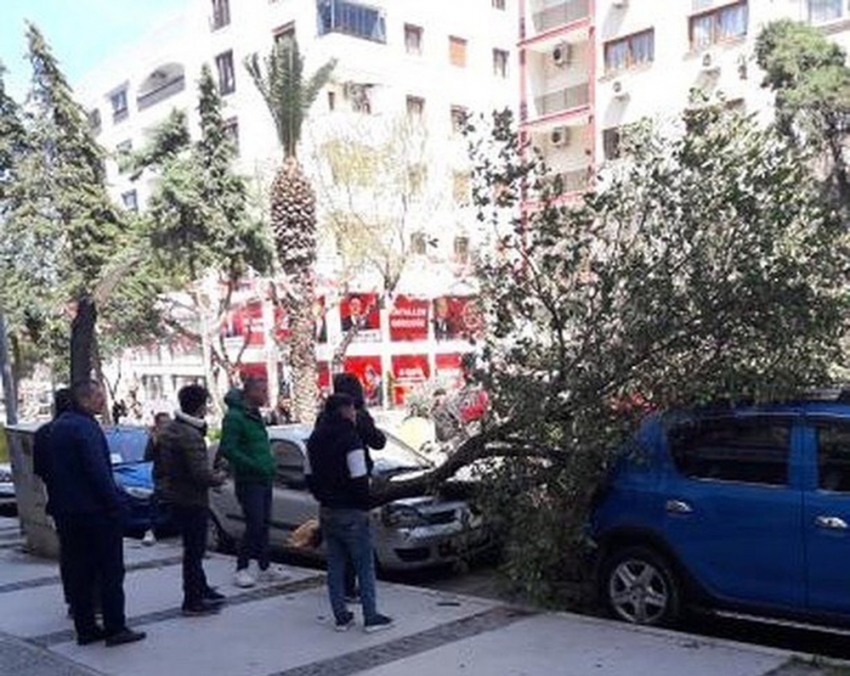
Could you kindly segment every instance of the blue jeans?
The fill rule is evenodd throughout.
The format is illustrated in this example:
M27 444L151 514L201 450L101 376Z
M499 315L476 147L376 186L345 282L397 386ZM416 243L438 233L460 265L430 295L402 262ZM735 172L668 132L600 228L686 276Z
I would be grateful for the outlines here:
M350 560L353 562L358 581L364 619L367 624L377 616L374 557L369 516L368 512L350 509L337 509L321 507L320 520L328 557L328 588L331 606L337 623L344 621L347 611L344 585L346 563Z
M272 489L271 484L237 481L235 488L237 499L242 509L245 522L245 531L238 550L237 571L247 568L251 559L257 560L260 570L266 570L269 566L270 561L269 552L269 530L271 517Z

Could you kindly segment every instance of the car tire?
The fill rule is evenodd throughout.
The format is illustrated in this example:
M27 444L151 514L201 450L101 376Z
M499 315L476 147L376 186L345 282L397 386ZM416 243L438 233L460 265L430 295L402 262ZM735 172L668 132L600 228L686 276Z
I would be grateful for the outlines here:
M652 549L640 546L633 546L614 551L604 560L599 580L601 597L612 617L629 623L650 626L674 626L681 617L682 589L680 582L667 559Z
M214 515L211 513L208 518L207 550L211 552L225 553L225 554L234 552L234 541L223 529Z

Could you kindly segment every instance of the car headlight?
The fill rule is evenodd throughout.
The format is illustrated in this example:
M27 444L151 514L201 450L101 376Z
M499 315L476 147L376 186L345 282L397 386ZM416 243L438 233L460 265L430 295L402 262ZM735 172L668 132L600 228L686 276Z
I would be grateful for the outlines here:
M141 487L131 486L129 487L124 487L125 492L132 497L137 499L144 500L149 499L153 494L153 490L149 488Z
M382 520L385 526L395 528L412 528L427 524L427 520L416 508L405 505L395 505L391 504L384 507L382 511Z

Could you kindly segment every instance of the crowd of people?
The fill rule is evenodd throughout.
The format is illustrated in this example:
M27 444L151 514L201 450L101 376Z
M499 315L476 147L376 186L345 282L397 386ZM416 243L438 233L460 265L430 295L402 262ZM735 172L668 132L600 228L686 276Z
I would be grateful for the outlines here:
M263 379L248 377L241 388L228 392L218 457L211 459L206 439L209 392L199 384L187 385L178 392L179 409L171 416L160 417L145 456L152 461L157 502L171 510L182 539L183 616L194 617L219 613L226 604L226 596L209 584L203 566L209 518L209 491L232 477L246 526L238 551L233 584L244 589L263 582L284 582L288 575L270 562L269 535L275 462L261 408L266 404L267 384ZM54 393L54 420L40 428L34 442L34 470L43 480L48 496L47 509L56 525L60 546L60 574L79 645L102 642L111 647L146 639L145 633L128 628L125 613L123 531L125 505L114 479L106 437L98 419L105 407L105 391L96 381L86 381ZM393 620L377 611L374 558L370 527L370 477L373 465L369 450L383 448L387 441L364 406L363 388L355 376L340 374L334 378L334 393L327 398L308 443L305 467L308 487L320 505L320 533L327 549L328 592L337 630L345 631L355 624L349 605L358 601L362 607L364 631L373 632L392 626Z

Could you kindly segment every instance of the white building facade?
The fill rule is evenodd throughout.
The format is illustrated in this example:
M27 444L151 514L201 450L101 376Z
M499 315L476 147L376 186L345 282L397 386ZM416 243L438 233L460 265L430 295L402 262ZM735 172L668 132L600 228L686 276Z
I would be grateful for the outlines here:
M402 241L407 253L405 272L389 294L381 277L366 270L345 271L332 241L324 240L320 264L325 340L318 345L322 386L328 383L330 364L348 318L359 306L365 317L364 329L347 351L345 367L381 385L374 402L400 404L413 384L441 376L452 380L477 328L470 263L479 239L470 199L466 143L459 131L465 114L484 113L516 105L519 69L516 62L517 0L428 0L382 0L365 4L336 0L194 0L190 10L172 19L91 74L78 89L100 142L112 156L106 168L113 197L129 210L141 209L150 193L150 178L133 182L120 167L120 154L142 148L150 132L175 109L187 111L193 135L197 132L197 81L203 64L209 64L223 97L225 118L238 147L237 170L249 178L261 198L282 159L271 117L242 62L253 52L265 57L278 39L296 38L310 73L332 58L338 62L331 81L315 102L303 132L301 161L317 188L321 229L335 186L324 197L322 177L328 175L324 144L338 138L382 139L400 124L411 125L425 141L421 151L427 186L405 217ZM131 386L155 408L165 408L181 384L202 377L206 371L197 346L155 346L130 352L120 365L123 388ZM264 372L275 381L279 354L272 337L280 327L263 291L268 284L256 282L238 293L226 330L236 352L247 341L243 359L251 372Z
M691 91L697 89L712 97L721 95L728 105L769 119L772 113L773 94L761 86L763 77L755 62L755 42L764 25L784 17L816 25L847 49L850 44L850 6L844 0L615 0L520 0L520 30L518 46L521 128L533 144L542 150L549 165L564 175L564 186L574 197L591 186L599 166L618 158L621 129L646 118L661 120L677 117L689 104Z

